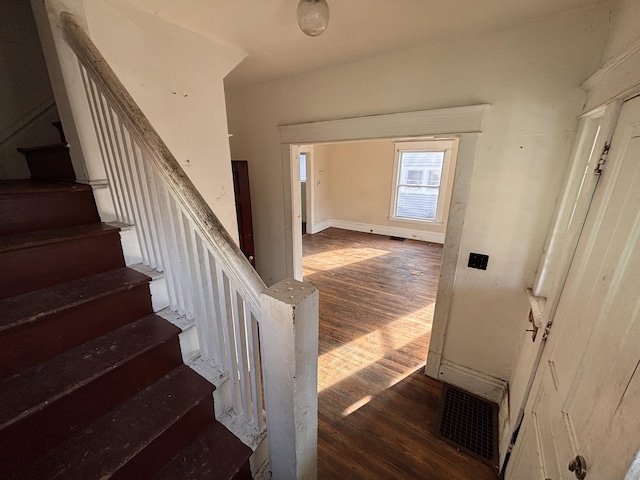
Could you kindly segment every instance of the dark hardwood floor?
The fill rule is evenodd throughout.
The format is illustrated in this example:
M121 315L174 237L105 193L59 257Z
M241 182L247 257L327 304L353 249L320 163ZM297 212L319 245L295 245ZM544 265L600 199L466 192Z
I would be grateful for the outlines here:
M319 479L356 479L495 480L497 476L492 469L436 438L432 432L442 384L422 374L428 349L442 251L442 246L412 240L396 241L388 237L331 228L317 234L303 236L303 270L305 281L315 285L320 291L318 475Z

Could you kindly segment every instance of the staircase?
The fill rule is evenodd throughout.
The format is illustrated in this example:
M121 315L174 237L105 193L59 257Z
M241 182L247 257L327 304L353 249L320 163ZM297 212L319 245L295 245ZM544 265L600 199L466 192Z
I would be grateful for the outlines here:
M61 155L61 144L48 148L24 149L24 154L36 154L44 167L32 170L32 180L0 182L0 479L98 478L223 479L251 479L248 457L253 452L214 419L212 385L182 363L178 337L179 329L153 313L148 277L125 266L118 228L100 222L90 187L70 182L68 168L60 168L62 183L47 165L47 155Z

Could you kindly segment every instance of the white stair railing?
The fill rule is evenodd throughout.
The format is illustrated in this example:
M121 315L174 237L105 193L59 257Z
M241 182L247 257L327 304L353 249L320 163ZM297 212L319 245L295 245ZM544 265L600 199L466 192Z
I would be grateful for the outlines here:
M124 87L71 15L62 13L68 42L77 55L86 95L110 186L118 221L136 225L143 262L165 274L171 309L195 321L202 359L229 376L234 413L243 416L246 422L259 430L266 424L263 410L258 333L258 320L260 316L260 293L267 288L195 188Z
M133 99L72 14L63 11L61 18L65 40L76 55L100 151L107 175L118 220L136 226L144 263L164 273L171 309L195 321L202 359L230 378L233 411L258 432L268 426L269 454L273 478L316 478L317 412L317 365L318 293L314 287L292 280L283 282L268 289L195 187ZM263 410L262 373L266 384Z

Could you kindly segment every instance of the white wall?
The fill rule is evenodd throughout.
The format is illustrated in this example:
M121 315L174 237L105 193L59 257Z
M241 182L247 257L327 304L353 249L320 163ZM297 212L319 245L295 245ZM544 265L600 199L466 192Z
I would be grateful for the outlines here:
M24 156L16 151L16 147L27 147L57 142L59 137L57 131L50 123L58 119L53 99L53 95L30 4L22 0L3 0L0 17L0 178L29 178L29 173Z
M237 239L237 229L226 116L223 77L243 59L245 54L234 47L222 45L209 38L195 33L151 12L138 9L125 0L32 0L38 25L63 124L68 127L67 137L76 175L84 182L101 182L106 176L100 155L75 56L63 39L60 12L70 11L85 29L114 71L163 139L182 167L232 236ZM109 214L106 207L100 214Z
M251 163L258 270L269 285L285 276L283 189L278 126L324 120L483 103L492 104L485 118L468 204L461 251L443 359L508 381L522 334L527 325L528 301L524 290L533 280L576 126L576 117L585 99L579 86L597 67L607 28L608 9L598 6L567 12L490 34L439 45L429 45L391 55L268 83L227 88L227 104L234 156L247 158ZM488 271L467 269L466 262L470 251L490 254Z
M231 47L224 46L172 23L153 14L133 7L123 0L85 0L84 6L89 35L144 112L190 178L233 237L238 238L223 85L222 79L245 55Z
M388 225L389 207L394 159L394 146L392 141L376 141L374 142L344 143L328 145L331 162L331 185L332 219L378 225Z

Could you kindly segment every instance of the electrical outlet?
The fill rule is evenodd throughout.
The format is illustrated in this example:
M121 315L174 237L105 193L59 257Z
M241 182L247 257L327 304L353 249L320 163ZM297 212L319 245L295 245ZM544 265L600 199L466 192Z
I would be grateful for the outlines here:
M487 268L489 256L484 254L470 253L469 258L468 267L477 269L486 270Z

